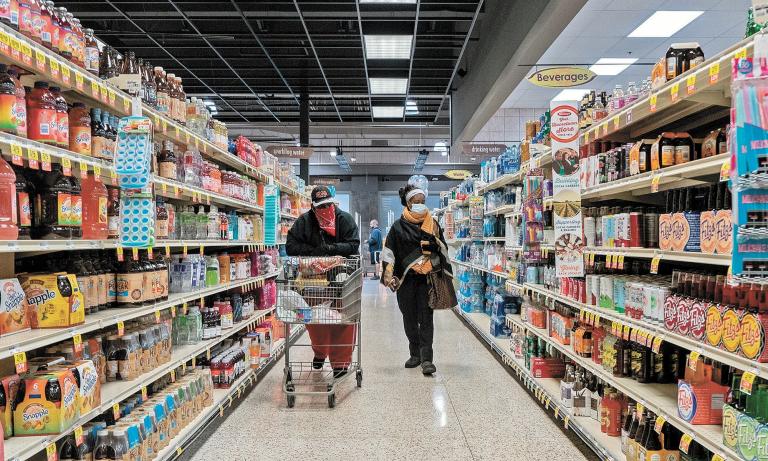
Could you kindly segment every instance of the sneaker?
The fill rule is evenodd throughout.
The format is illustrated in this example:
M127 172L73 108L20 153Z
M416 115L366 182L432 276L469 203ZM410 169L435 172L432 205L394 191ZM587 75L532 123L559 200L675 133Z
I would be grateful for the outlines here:
M314 357L312 363L312 367L317 370L322 369L323 365L324 365L325 359L323 358L318 358Z
M431 375L436 372L436 368L434 364L429 361L425 361L421 363L422 369L422 373L425 375Z
M417 357L410 357L405 363L405 368L414 368L420 365L421 363L421 359Z
M378 280L381 278L378 276L374 276L369 279L371 280Z
M348 371L348 367L344 367L340 368L334 368L333 375L334 379L338 379L346 375Z

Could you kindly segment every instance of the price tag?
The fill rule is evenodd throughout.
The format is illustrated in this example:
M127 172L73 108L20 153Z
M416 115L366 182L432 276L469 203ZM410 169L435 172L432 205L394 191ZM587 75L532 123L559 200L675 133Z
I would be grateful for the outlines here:
M107 89L108 101L110 106L115 107L116 97L114 90L110 89Z
M118 336L123 336L125 331L124 321L118 321L117 324Z
M559 418L559 413L560 411L559 407L555 407L554 412L556 420L557 419Z
M123 98L123 108L125 113L131 113L131 100L127 98Z
M211 349L209 348L207 349L206 350L206 359L209 360L210 360L211 356Z
M617 261L617 268L621 270L624 269L624 261L625 255L621 254L617 256L618 260Z
M624 325L623 328L623 339L628 340L629 340L631 332L631 329L629 325Z
M163 119L161 119L161 123L163 135L167 133L167 120Z
M746 47L743 47L734 52L733 60L734 59L746 59L747 55L747 51Z
M696 79L696 75L695 73L687 77L686 82L687 91L687 95L692 95L695 91Z
M97 164L93 166L94 175L96 183L97 182L101 182L101 166Z
M570 418L567 414L564 418L564 427L566 430L569 429L569 424Z
M175 197L179 197L180 195L180 190L178 186L174 185L174 193Z
M20 145L15 144L11 144L12 162L14 164L18 166L23 166L22 149Z
M182 363L182 374L185 374L186 372L186 362L184 363Z
M174 369L170 371L170 373L171 381L174 382L176 381L176 373L175 369Z
M195 358L193 355L191 364L192 368L195 368L196 366L196 356Z
M626 123L629 124L632 122L632 110L630 109L631 110L627 110L626 115Z
M614 131L619 129L620 121L620 119L618 115L617 115L612 118L613 123L613 129Z
M45 71L46 65L46 58L45 53L41 50L37 49L35 50L36 64L37 68L42 71Z
M81 334L78 333L73 335L73 338L74 352L79 355L82 352L83 348L82 342L82 338Z
M85 179L87 178L88 170L88 166L84 161L80 161L79 164L80 175L81 179Z
M637 404L636 402L636 409L637 413L641 415L644 413L645 409L644 405L638 402Z
M14 353L14 361L16 373L19 374L25 373L28 369L28 365L26 355L24 351Z
M175 126L175 137L178 141L180 139L181 135L179 126Z
M658 415L656 419L654 427L655 432L656 432L661 435L661 432L666 421L664 417L662 415Z
M605 136L607 135L608 131L608 124L606 123L602 125L602 135Z
M730 158L725 161L721 167L720 172L720 180L721 182L730 180L731 166L731 160Z
M584 323L585 321L586 315L586 311L582 310L580 312L580 322Z
M642 330L638 330L636 339L639 344L645 344L647 337L646 333Z
M638 340L638 330L636 329L632 329L630 335L630 341L635 342L639 341Z
M720 62L716 60L709 68L709 81L710 85L715 84L719 80L720 66Z
M188 248L186 244L184 244L182 248L182 253L185 258L188 254Z
M599 313L595 313L594 316L594 325L600 327L601 317Z
M91 88L92 96L96 99L98 99L100 94L100 88L98 82L94 81L91 81Z
M202 256L204 256L204 249L205 249L204 245L201 244L200 246L199 253Z
M671 86L670 89L670 95L672 103L674 103L678 101L679 97L679 88L680 84L681 83L677 82Z
M190 135L187 131L185 134L185 144L189 145L190 143Z
M51 74L54 79L58 79L59 77L59 69L60 69L58 61L54 59L50 59L49 65Z
M29 168L34 169L39 169L39 153L37 150L33 149L28 149L27 153Z
M82 445L84 441L83 432L82 426L78 425L74 427L74 433L76 445L78 446Z
M107 87L102 84L101 86L100 84L100 93L101 101L105 104L109 102Z
M23 61L25 65L30 66L32 65L32 50L30 45L26 43L22 42L21 44L21 48L22 60Z
M117 186L118 184L117 178L117 174L115 170L111 168L109 172L112 185Z
M219 416L222 417L223 417L224 413L224 409L223 405L219 407Z
M154 314L155 316L155 321L156 323L160 323L161 319L161 313L159 309L157 309Z
M132 258L135 262L136 261L139 259L139 253L138 248L132 248Z
M681 438L679 448L683 453L688 454L688 451L691 443L694 439L694 437L688 433L684 433Z
M187 302L184 302L182 305L182 312L186 315L188 311L188 307Z
M181 447L177 447L176 450L176 454L178 458L179 455L180 457L183 451L183 448Z
M661 177L661 174L656 174L652 176L651 181L651 192L656 194L659 190L659 185Z
M698 362L700 357L700 352L698 351L691 351L691 352L688 358L688 366L692 371L696 371Z
M174 318L176 317L177 309L178 308L174 305L175 306L171 306L170 310L171 314L171 317Z
M10 36L4 32L0 32L0 50L3 54L8 55L10 54Z
M753 394L752 393L753 385L756 377L755 373L749 371L745 371L742 376L741 381L740 387L740 391L749 395Z
M70 79L71 72L69 67L65 65L61 65L61 78L63 83L67 85L69 85L71 80ZM81 87L78 87L78 90L82 91ZM82 82L81 81L81 85L82 87Z
M20 54L21 47L20 43L18 39L14 37L10 38L11 51L11 55L14 59L19 60L21 59Z
M199 139L196 137L194 140L195 148L198 149L199 147Z
M652 349L652 351L657 354L659 353L661 345L664 339L660 336L653 338Z
M590 253L589 256L589 264L590 266L594 266L595 255L594 253Z
M46 152L47 151L43 151L40 153L41 161L41 167L43 171L51 172L51 158L50 153Z
M651 262L650 273L653 274L658 274L658 270L660 262L660 261L662 257L661 255L657 255L655 256L654 256Z
M119 403L114 403L112 407L113 415L115 421L119 420L120 418L120 410Z
M658 93L657 95L656 93L650 95L649 100L650 108L650 112L655 112L657 108Z
M584 133L584 144L588 144L589 142L589 131L588 131Z
M170 245L165 245L165 256L169 258L170 258L171 254L171 252Z
M51 442L51 443L47 445L45 449L46 453L46 460L49 461L57 461L58 459L56 447L56 443L55 442Z
M725 461L725 459L722 455L718 454L713 454L711 461Z

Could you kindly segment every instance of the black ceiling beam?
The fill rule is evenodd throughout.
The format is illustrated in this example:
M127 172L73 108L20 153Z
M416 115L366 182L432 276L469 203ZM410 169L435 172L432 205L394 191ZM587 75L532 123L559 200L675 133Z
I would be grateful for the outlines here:
M409 96L410 91L414 57L416 46L418 29L421 0L416 0L416 8L413 31L411 52L410 55L408 72L406 93L405 98L405 104L402 121L404 122L407 115L407 104Z
M304 15L307 21L349 20L356 20L356 13L351 11L306 11ZM278 21L283 20L292 21L296 18L291 11L278 11L269 10L265 11L243 11L243 15L247 18L252 18L261 20ZM428 12L423 19L427 21L471 21L472 13L455 12L438 10ZM412 11L366 11L366 17L380 21L403 21L412 17ZM237 12L229 11L187 11L186 16L203 21L211 21L226 18L235 18L240 16ZM178 19L179 15L170 12L148 11L131 12L131 16L139 20L167 20ZM76 13L78 17L92 19L120 19L120 15L107 11L80 11Z
M279 118L266 106L247 83L242 78L235 69L231 66L226 58L222 56L219 52L206 38L201 35L199 30L195 25L181 10L174 2L173 0L167 0L170 5L187 21L192 28L200 37L223 62L237 78L241 80L248 90L252 92L256 97L257 101L262 105L262 107L274 117L276 121L280 122Z
M367 61L367 53L365 45L362 27L362 22L360 12L359 0L355 0L355 4L357 17L358 26L360 42L360 46L363 54L363 61L365 72L366 83L367 89L368 103L369 111L371 115L371 121L373 121L373 114L371 109L372 105L372 101L370 85L370 80Z

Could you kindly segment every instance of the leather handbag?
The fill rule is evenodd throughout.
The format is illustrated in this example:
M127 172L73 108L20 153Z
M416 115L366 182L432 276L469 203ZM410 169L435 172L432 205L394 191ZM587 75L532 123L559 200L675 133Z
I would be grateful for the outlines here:
M458 304L455 290L451 278L441 270L429 273L427 277L428 287L428 302L430 307L434 310L450 309Z

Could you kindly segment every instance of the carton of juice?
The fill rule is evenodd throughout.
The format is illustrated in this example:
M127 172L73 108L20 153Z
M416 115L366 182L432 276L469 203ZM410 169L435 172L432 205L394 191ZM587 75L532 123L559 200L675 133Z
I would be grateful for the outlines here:
M27 301L30 307L32 328L62 328L84 323L84 304L83 297L74 275L63 273L55 273L53 274L20 274L19 278L26 295Z
M55 435L67 430L80 415L78 410L79 390L74 376L70 370L56 370L43 373L31 374L23 376L20 383L17 399L13 410L15 435Z
M2 425L4 438L7 439L14 435L13 424L13 414L12 407L19 387L20 377L16 374L4 377L0 381L0 385L5 396L5 405L0 407L0 422Z
M28 314L28 307L25 294L17 278L10 278L8 279L0 279L0 336L4 336L8 334L30 329L30 320Z

